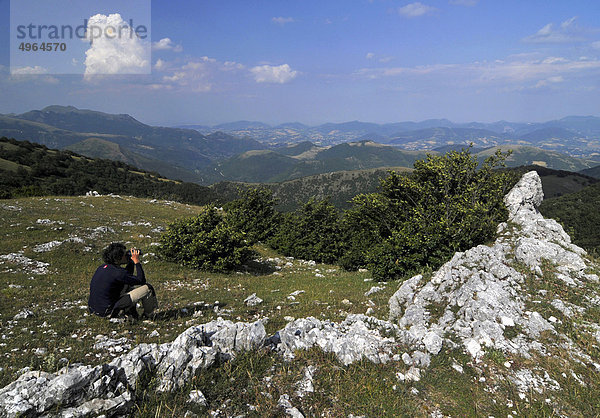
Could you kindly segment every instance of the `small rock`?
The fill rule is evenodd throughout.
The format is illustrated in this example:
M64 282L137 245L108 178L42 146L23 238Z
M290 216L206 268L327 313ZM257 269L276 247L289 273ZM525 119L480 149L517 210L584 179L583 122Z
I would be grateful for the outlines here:
M34 316L34 313L31 311L27 309L23 309L23 310L16 314L13 319L15 320L26 319Z
M189 395L189 397L188 402L205 407L207 406L207 401L203 393L199 390L192 390Z
M244 303L248 306L255 306L260 304L264 301L255 294L257 293L253 293L253 294L247 297L244 301Z

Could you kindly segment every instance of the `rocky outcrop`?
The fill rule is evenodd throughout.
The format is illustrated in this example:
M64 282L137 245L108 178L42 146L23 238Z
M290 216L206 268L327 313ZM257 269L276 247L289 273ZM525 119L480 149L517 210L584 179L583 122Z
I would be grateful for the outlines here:
M100 413L114 416L125 415L135 401L137 385L144 383L148 376L156 375L161 378L157 391L168 391L180 388L200 370L209 367L219 358L228 359L234 356L238 352L262 347L266 337L263 321L251 323L236 323L220 319L203 325L190 327L172 342L159 345L155 344L141 344L126 354L116 358L111 363L98 366L75 365L63 368L56 374L34 371L26 372L15 381L0 390L0 417L37 416L52 413L60 408L59 416L70 417L95 416Z
M365 358L375 363L385 363L393 359L399 340L407 344L412 340L409 334L401 330L392 323L363 315L351 314L341 323L320 320L313 317L301 318L287 324L285 328L277 332L270 340L276 350L282 353L285 358L293 359L295 350L306 349L316 346L320 347L323 351L334 353L340 362L347 365ZM395 337L386 337L381 334L393 335Z
M530 270L535 276L535 281L543 280L544 270L550 267L555 272L545 272L553 275L567 286L582 286L588 281L597 282L598 276L586 273L585 251L571 242L570 238L556 221L543 218L537 209L543 198L542 183L537 173L533 171L525 174L504 200L509 212L508 222L499 224L497 241L490 245L480 245L464 252L457 253L427 281L420 274L404 282L390 300L390 318L415 339L423 344L430 353L437 354L444 343L453 346L458 340L474 359L480 359L488 347L527 356L533 350L544 352L544 346L537 341L542 332L557 333L550 318L546 318L531 307L532 298L537 297L529 292L526 275ZM553 304L565 305L560 299Z
M364 357L375 362L386 362L400 356L393 351L397 346L395 338L382 336L383 333L409 336L391 323L362 315L350 315L341 324L309 318L295 320L271 337L267 339L263 320L252 323L234 322L220 319L203 325L190 327L169 344L141 344L107 364L95 367L80 365L66 367L55 374L40 372L27 372L14 382L0 390L0 417L33 416L43 415L60 407L60 416L81 417L102 414L117 416L126 414L134 404L139 384L144 386L151 375L159 377L157 392L177 390L190 381L193 376L215 363L216 359L227 360L233 358L238 352L257 349L266 345L291 360L294 350L317 346L328 352L333 352L343 364L350 364ZM302 385L303 391L310 391L308 383Z

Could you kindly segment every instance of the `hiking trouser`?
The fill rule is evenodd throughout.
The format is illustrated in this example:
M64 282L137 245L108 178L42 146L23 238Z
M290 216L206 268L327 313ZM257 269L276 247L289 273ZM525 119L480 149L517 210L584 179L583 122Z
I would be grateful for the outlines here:
M112 311L111 316L117 316L122 311L135 317L137 317L136 303L141 300L145 315L150 315L158 306L156 295L152 286L148 284L140 286L125 286L118 301L114 304Z

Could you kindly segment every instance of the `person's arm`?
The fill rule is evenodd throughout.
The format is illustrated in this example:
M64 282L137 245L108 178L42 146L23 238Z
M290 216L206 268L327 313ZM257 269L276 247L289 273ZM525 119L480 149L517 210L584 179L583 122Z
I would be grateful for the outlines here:
M135 265L136 275L132 275L132 271L127 270L127 274L120 278L120 281L130 285L142 285L146 283L145 275L139 258L140 250L135 249L131 249L131 266Z

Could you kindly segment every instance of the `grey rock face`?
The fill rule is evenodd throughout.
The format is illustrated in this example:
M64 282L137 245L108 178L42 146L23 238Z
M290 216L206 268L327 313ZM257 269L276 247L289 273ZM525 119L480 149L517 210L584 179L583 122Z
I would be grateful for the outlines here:
M395 321L432 354L438 354L443 343L453 344L448 338L451 334L457 336L471 356L478 360L484 353L487 346L509 352L526 354L533 349L537 350L544 349L535 340L544 331L555 332L554 327L540 313L526 311L525 304L531 296L524 292L525 276L518 271L519 263L540 276L545 260L555 265L558 272L556 276L570 286L580 286L585 281L594 279L586 273L585 251L571 243L569 236L557 222L543 218L537 209L543 198L541 182L537 173L533 171L524 175L514 188L503 199L509 211L509 221L499 226L497 239L492 246L481 245L458 253L438 270L428 282L420 274L404 282L390 300L390 319Z
M324 352L333 352L339 360L345 365L361 360L363 357L375 363L387 363L393 355L397 343L397 339L382 336L381 331L397 335L399 339L408 341L410 337L391 323L362 315L351 314L341 323L322 321L313 317L298 319L287 324L285 328L278 332L279 341L276 345L276 349L281 352L285 358L290 359L294 358L294 351L300 349L308 349L314 346L319 346Z
M220 319L200 326L192 326L170 343L162 344L141 344L129 352L116 358L109 364L94 367L78 365L64 368L56 374L41 372L26 372L15 381L0 390L0 417L8 417L41 415L60 406L62 416L76 417L85 416L95 416L102 413L112 416L125 415L135 400L136 384L143 380L146 372L155 374L161 379L157 391L167 391L177 389L186 384L198 370L210 367L218 357L231 358L239 351L255 349L263 345L266 335L263 322L247 323L236 323Z

